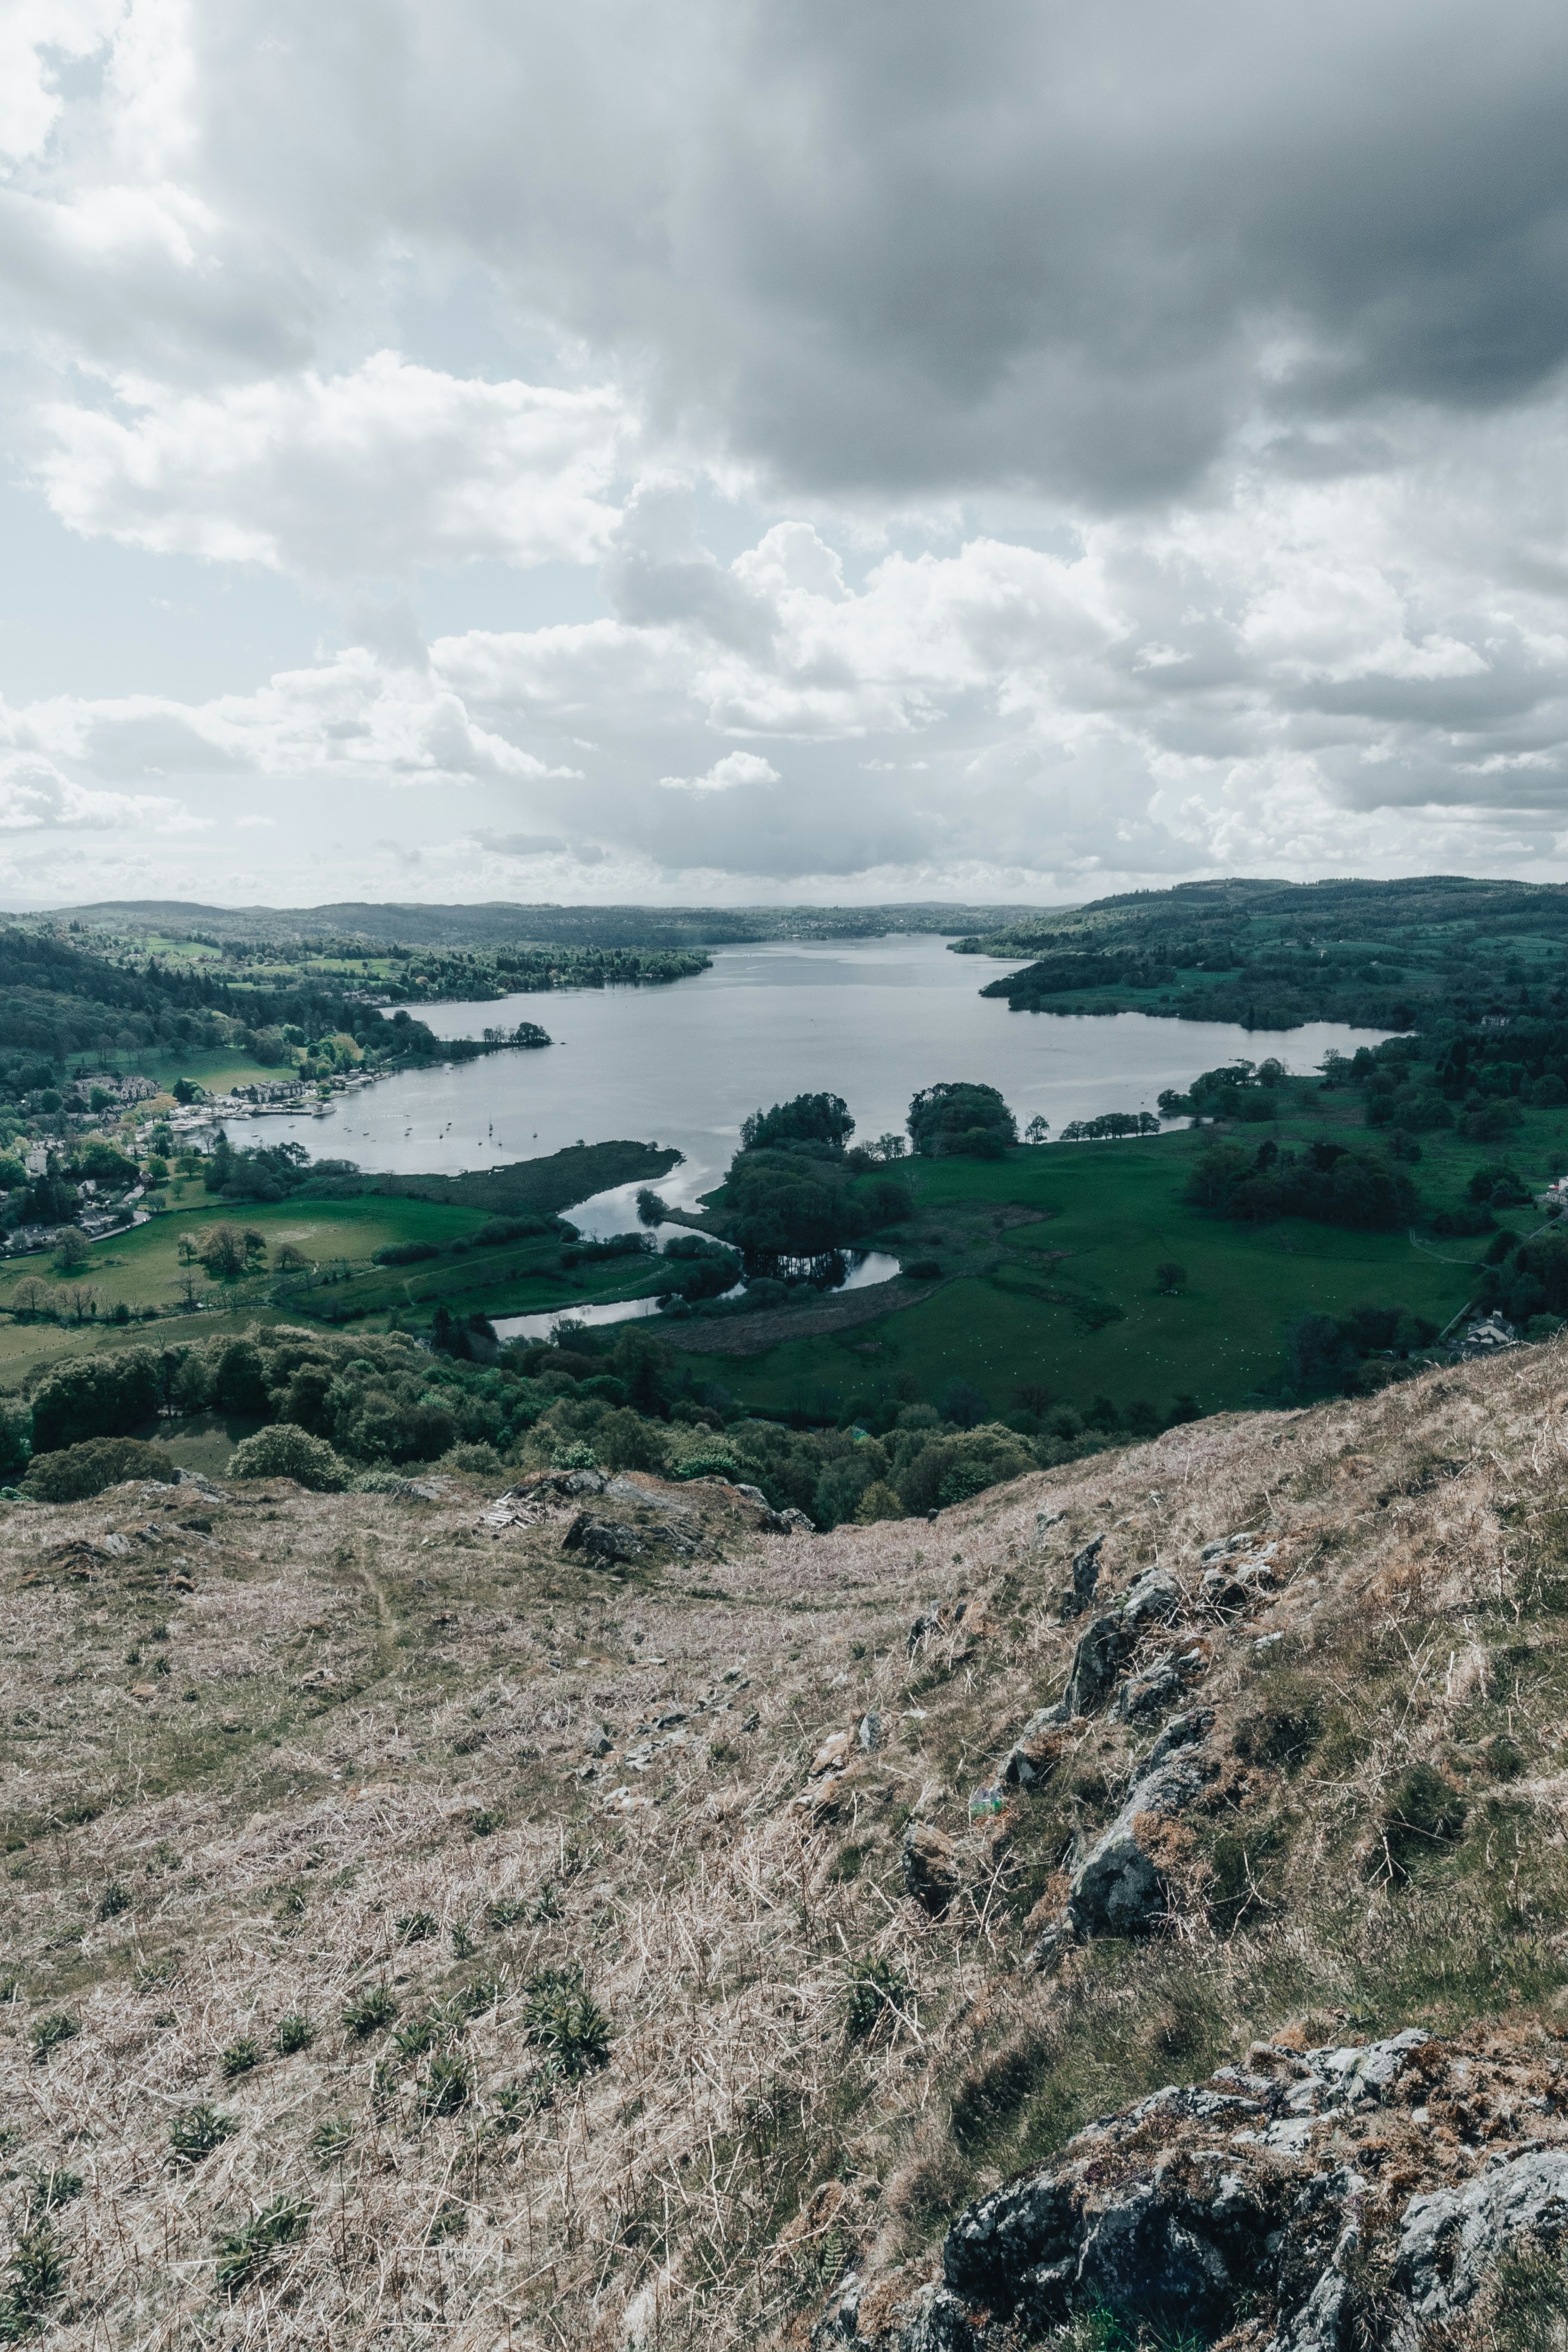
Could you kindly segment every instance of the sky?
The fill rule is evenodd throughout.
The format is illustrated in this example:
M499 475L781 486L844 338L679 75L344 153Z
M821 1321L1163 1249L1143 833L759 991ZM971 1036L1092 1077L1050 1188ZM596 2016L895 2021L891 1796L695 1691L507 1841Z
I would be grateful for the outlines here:
M1441 871L1568 879L1568 15L1559 4L1251 0L4 0L0 64L0 903L16 909L119 897L306 905L339 898L738 903L939 898L1058 904L1228 872L1292 877Z

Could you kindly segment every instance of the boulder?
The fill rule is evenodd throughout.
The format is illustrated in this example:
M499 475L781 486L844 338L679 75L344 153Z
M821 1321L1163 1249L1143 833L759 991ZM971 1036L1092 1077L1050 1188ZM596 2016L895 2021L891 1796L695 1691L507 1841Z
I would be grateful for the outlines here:
M615 1564L631 1562L642 1557L647 1548L637 1533L621 1524L583 1512L574 1517L563 1538L563 1550L581 1550L597 1559Z
M1417 2325L1426 2327L1448 2317L1469 2305L1513 2240L1527 2241L1543 2250L1558 2247L1568 2233L1568 2147L1533 2149L1503 2161L1463 2189L1444 2189L1413 2199L1404 2212L1394 2283Z
M1173 1717L1145 1761L1119 1814L1073 1873L1067 1909L1072 1927L1081 1938L1100 1933L1128 1935L1147 1931L1165 1914L1167 1892L1162 1860L1162 1826L1187 1807L1214 1776L1216 1767L1202 1751L1202 1743L1214 1720L1212 1713L1194 1713Z
M960 1875L953 1841L932 1824L912 1820L906 1830L901 1854L901 1870L905 1891L934 1917L943 1914L959 1890Z

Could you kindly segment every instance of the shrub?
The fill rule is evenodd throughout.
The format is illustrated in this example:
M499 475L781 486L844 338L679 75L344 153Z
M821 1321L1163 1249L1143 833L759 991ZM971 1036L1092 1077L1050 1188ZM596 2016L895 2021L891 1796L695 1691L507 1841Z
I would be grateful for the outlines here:
M155 1414L161 1402L157 1362L150 1349L135 1348L86 1359L69 1357L55 1366L41 1384L33 1401L32 1440L35 1455L56 1451L98 1437L123 1436Z
M288 1477L309 1489L321 1492L341 1492L348 1486L349 1470L330 1444L292 1423L279 1423L262 1429L239 1443L229 1458L228 1475L235 1478Z
M844 1990L844 2009L847 2035L853 2041L869 2041L884 2027L890 2029L910 2013L913 2003L907 1973L892 1959L883 1957L861 1962L854 1970Z
M565 2077L577 2078L608 2064L610 2022L585 1988L579 1969L551 1968L531 1978L525 1995L524 2021L533 2042Z
M860 1525L901 1518L904 1515L903 1507L895 1490L884 1481L879 1480L874 1482L864 1491L855 1513L856 1519Z
M190 2167L200 2163L237 2129L236 2118L207 2105L202 2104L177 2114L171 2127L170 2143L175 2160Z
M331 2117L318 2126L310 2136L310 2146L319 2164L324 2166L339 2160L346 2154L354 2138L354 2126L352 2119L345 2117Z
M363 2040L391 2024L398 2013L398 2003L388 1987L383 1985L367 1989L346 2006L342 2014L342 2021L346 2030L354 2037Z
M251 2279L273 2262L279 2248L298 2240L307 2229L312 2210L308 2203L281 2195L255 2214L239 2231L220 2239L216 2271L217 2285L230 2298L238 2294Z
M274 2046L279 2056L287 2056L307 2050L312 2046L317 2031L308 2016L298 2012L290 2012L280 2020L275 2032Z
M428 2116L455 2113L468 2102L472 2088L472 2076L465 2061L452 2054L441 2054L433 2059L425 2072L420 2086L419 2103L423 2113Z
M0 2299L0 2342L19 2340L43 2326L47 2306L64 2292L67 2267L47 2226L25 2232L17 2241L8 2263L6 2283Z
M923 1281L939 1279L943 1272L940 1262L928 1258L921 1258L903 1266L902 1271L909 1278Z
M85 1500L127 1480L142 1479L176 1484L177 1467L172 1455L160 1446L128 1438L99 1438L35 1455L19 1489L30 1501L57 1504Z
M409 1241L402 1243L384 1245L373 1253L373 1262L380 1265L397 1266L416 1264L438 1258L442 1253L437 1245L427 1242Z

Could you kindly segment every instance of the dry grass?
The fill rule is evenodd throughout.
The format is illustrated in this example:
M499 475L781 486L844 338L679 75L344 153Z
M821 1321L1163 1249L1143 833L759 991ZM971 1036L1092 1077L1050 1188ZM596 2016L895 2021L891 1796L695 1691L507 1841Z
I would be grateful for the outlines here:
M957 2201L1142 2087L1197 2074L1249 2036L1313 2016L1339 2032L1508 2012L1556 2022L1568 1709L1568 1360L1553 1347L1305 1414L1214 1421L988 1495L932 1522L882 1523L812 1540L758 1536L721 1487L700 1487L703 1551L620 1577L561 1549L559 1527L485 1528L482 1488L459 1480L439 1504L252 1488L223 1507L132 1488L70 1508L12 1507L5 1522L5 1973L1 2042L12 2232L47 2225L66 2273L49 2310L61 2346L699 2346L800 2342L832 2279L855 2257L886 2267L925 2248ZM1058 1898L1069 1843L1110 1816L1152 1729L1079 1724L1041 1793L971 1822L969 1807L1029 1710L1061 1689L1074 1636L1056 1609L1074 1545L1103 1530L1102 1588L1156 1560L1182 1580L1214 1660L1200 1689L1226 1761L1216 1802L1173 1848L1169 1932L1150 1944L1089 1947L1053 1977L1029 1972L1025 1915ZM1282 1589L1243 1621L1203 1620L1196 1599L1202 1543L1244 1527L1279 1539ZM530 1979L574 1969L610 2021L607 2065L553 2071L527 2016ZM1466 1798L1466 1832L1394 1869L1388 1793L1420 1762ZM936 1921L903 1895L897 1853L912 1814L956 1839L966 1892ZM869 2032L850 2031L846 1990L870 1961L910 1990ZM310 2213L294 2235L259 2232L226 2292L218 2248L279 2198ZM820 1742L875 1713L882 1738L841 1775L807 1776ZM205 2105L236 2126L195 2165L171 2153L174 2119ZM347 2032L343 2010L379 1985L396 2000L395 2031ZM45 2220L36 2180L53 2168L83 2184ZM57 2013L80 2027L36 2063L33 2030ZM301 2014L317 2029L309 2048L275 2054L279 2021ZM226 2080L221 2053L248 2037L260 2063ZM942 1601L950 1617L909 1653L909 1626ZM395 2034L434 2012L426 2048L405 2053ZM112 1528L132 1538L126 1554L83 1552Z

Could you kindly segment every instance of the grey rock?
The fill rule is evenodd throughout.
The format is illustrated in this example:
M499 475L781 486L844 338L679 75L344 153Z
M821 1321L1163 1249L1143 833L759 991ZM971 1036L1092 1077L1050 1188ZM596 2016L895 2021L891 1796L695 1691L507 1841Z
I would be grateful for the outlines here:
M1184 1602L1181 1588L1167 1572L1156 1568L1146 1570L1131 1585L1122 1603L1122 1620L1141 1632L1155 1625L1167 1623L1181 1614Z
M792 1507L777 1515L783 1524L785 1532L814 1535L817 1530L815 1522L804 1512Z
M1138 1628L1119 1612L1098 1617L1079 1638L1062 1704L1065 1719L1093 1713L1118 1681L1138 1639Z
M881 1717L877 1712L868 1712L860 1718L857 1735L858 1744L863 1752L873 1753L881 1746L883 1734Z
M1208 1714L1176 1717L1157 1742L1118 1814L1073 1874L1067 1909L1076 1933L1085 1937L1100 1933L1135 1934L1147 1931L1165 1912L1167 1889L1156 1855L1151 1851L1150 1824L1179 1814L1200 1792L1217 1768L1201 1751L1201 1743L1214 1718Z
M1068 1718L1065 1703L1059 1702L1036 1711L1026 1721L1017 1739L1000 1767L998 1778L1006 1785L1030 1789L1048 1772L1056 1756L1058 1743L1051 1743L1048 1735Z
M1394 2270L1394 2287L1408 2305L1415 2324L1425 2326L1461 2310L1468 2304L1513 2240L1525 2237L1544 2247L1557 2244L1568 2232L1568 2149L1559 2147L1522 2153L1461 2188L1414 2197L1403 2216Z
M1098 1583L1100 1556L1104 1541L1103 1533L1096 1536L1073 1557L1071 1566L1073 1581L1070 1594L1064 1599L1061 1614L1065 1620L1080 1616L1093 1604Z
M1257 1532L1248 1530L1236 1533L1212 1541L1203 1548L1199 1555L1200 1562L1205 1564L1231 1554L1249 1550L1257 1542Z
M646 1548L642 1539L630 1528L582 1512L572 1522L563 1538L563 1549L581 1550L595 1558L616 1564L629 1562L643 1557Z
M561 1492L570 1496L591 1495L603 1495L609 1482L605 1473L594 1468L579 1468L565 1473L560 1482Z

